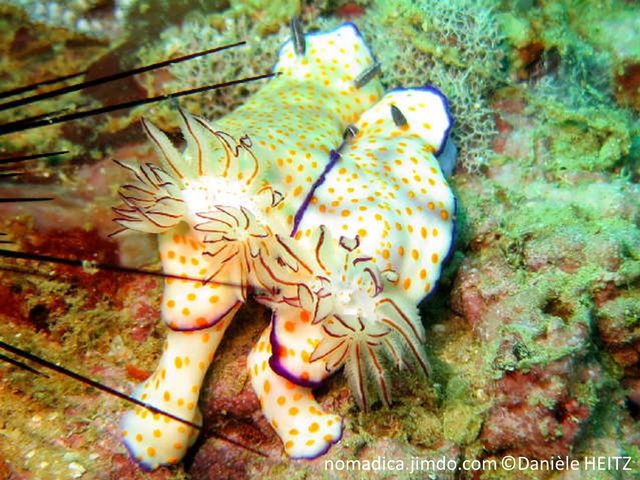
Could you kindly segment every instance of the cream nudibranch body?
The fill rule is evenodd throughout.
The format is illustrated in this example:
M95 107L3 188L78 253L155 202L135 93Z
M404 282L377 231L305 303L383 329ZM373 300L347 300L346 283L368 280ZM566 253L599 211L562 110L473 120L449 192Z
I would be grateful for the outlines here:
M304 52L291 40L282 47L275 69L279 74L235 112L213 123L181 111L181 129L187 145L180 153L163 133L148 122L142 123L157 153L160 164L126 165L136 179L121 189L122 206L115 209L118 223L128 229L159 234L159 248L164 272L177 278L166 278L161 310L162 316L170 330L156 371L133 392L135 397L186 422L140 408L127 412L120 426L130 455L147 468L178 462L198 433L192 425L200 423L197 400L202 379L228 324L252 286L272 288L269 272L279 269L279 259L288 253L286 244L279 242L273 232L286 235L293 227L295 210L324 168L327 155L341 143L343 130L381 97L382 89L376 79L357 86L358 76L372 67L375 61L354 25L346 24L329 33L306 35ZM294 403L303 394L306 410L320 408L308 391L277 376L255 348L259 371L252 381L269 381L281 395L262 399L266 415L280 407L280 396ZM316 444L289 450L294 456L315 456L339 438L342 426L336 417L322 413L332 425L310 423L307 429Z
M386 404L391 403L390 384L385 366L389 362L400 368L411 360L427 373L429 366L423 350L424 332L416 306L434 288L444 261L452 246L455 199L442 173L435 155L444 149L452 123L446 99L433 87L392 91L364 114L355 125L356 136L332 154L323 175L297 214L289 248L310 252L303 261L314 266L318 281L300 285L295 299L274 304L271 365L274 370L294 382L312 387L343 365L351 388L360 406L364 408L377 396ZM291 305L308 312L312 321L295 321L300 315Z

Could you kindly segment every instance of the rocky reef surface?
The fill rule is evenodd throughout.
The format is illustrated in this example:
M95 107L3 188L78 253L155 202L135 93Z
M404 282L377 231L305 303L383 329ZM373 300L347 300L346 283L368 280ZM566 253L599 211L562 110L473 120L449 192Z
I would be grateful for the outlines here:
M333 378L319 393L323 406L346 417L346 436L326 456L314 461L291 461L283 455L280 443L263 417L244 370L246 355L268 321L268 312L253 303L244 307L221 345L201 399L205 428L188 458L179 466L144 473L130 460L118 437L117 424L126 404L55 374L42 378L9 365L0 364L0 478L172 479L325 478L623 479L640 477L640 33L640 10L634 2L530 1L321 1L313 3L220 1L205 10L199 2L150 0L134 2L74 2L60 21L60 10L0 4L0 91L56 76L87 70L89 78L246 37L249 46L132 79L34 105L27 112L32 115L63 108L94 107L267 72L288 33L286 23L293 14L300 14L307 29L325 29L349 19L359 26L382 64L382 80L387 88L434 83L449 96L457 123L454 132L460 159L451 182L458 198L456 249L435 294L421 306L428 337L427 352L435 372L427 383L409 372L394 380L395 405L360 413L342 378ZM110 237L117 188L127 174L110 160L153 158L137 120L142 114L169 132L177 131L175 104L166 103L0 137L0 158L36 152L67 150L71 153L31 164L22 177L2 184L2 195L53 196L55 201L34 205L0 204L2 228L19 250L152 269L160 268L153 236ZM159 320L160 281L152 277L45 264L2 260L0 276L0 338L125 391L146 377L158 357L164 332ZM376 471L340 470L341 462L381 459L410 462L478 460L484 468L467 471ZM185 98L182 106L213 119L234 108L259 87L258 83ZM534 469L534 460L575 459L630 457L629 469ZM508 456L530 459L529 469L510 471L502 462ZM83 17L106 26L102 35L87 31ZM0 111L1 122L17 118L23 111Z

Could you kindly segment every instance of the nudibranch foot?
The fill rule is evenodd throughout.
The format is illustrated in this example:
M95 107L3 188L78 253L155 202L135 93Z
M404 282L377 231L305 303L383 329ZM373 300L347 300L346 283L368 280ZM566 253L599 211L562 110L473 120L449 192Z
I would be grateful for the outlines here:
M325 453L335 443L340 440L342 433L342 419L337 415L326 413L315 399L310 388L300 386L280 376L271 369L269 362L271 351L270 343L271 327L267 327L248 356L247 365L253 388L260 401L263 414L273 427L283 443L285 451L291 458L315 458Z
M226 329L233 317L235 310L214 327L192 332L169 331L157 369L149 378L135 389L133 397L190 423L201 424L201 418L197 405L203 378ZM137 407L126 413L121 422L122 435L128 450L133 458L148 469L154 469L161 465L174 464L181 460L187 449L195 440L199 432L194 427L164 415L150 411L142 407Z

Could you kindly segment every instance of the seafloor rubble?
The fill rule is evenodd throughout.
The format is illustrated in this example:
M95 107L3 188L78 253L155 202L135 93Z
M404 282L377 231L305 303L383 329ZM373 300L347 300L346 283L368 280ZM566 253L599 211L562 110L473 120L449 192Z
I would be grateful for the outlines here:
M201 400L206 425L197 444L182 465L146 473L131 462L118 437L117 425L125 404L54 374L44 379L8 365L0 365L0 478L151 478L362 478L362 472L327 471L325 461L376 459L502 459L506 454L542 460L552 457L631 456L633 471L530 471L437 472L437 478L640 478L640 157L640 12L634 2L531 1L475 2L395 1L391 13L383 2L324 1L301 6L296 2L218 2L216 11L203 11L198 2L140 2L79 2L66 23L43 12L0 4L0 91L50 77L87 69L89 78L240 38L248 39L249 47L107 86L33 106L30 115L71 106L97 106L268 71L287 32L287 18L299 13L308 28L328 28L349 18L358 24L382 63L382 80L387 88L433 82L449 95L456 118L460 161L451 182L459 201L456 249L436 294L421 308L428 335L427 352L435 373L427 384L409 372L394 381L396 404L360 413L341 377L334 378L319 393L325 407L347 417L345 437L326 456L314 461L292 461L283 456L280 443L263 417L244 371L245 356L268 321L268 312L251 303L243 308L219 350ZM3 183L3 194L54 195L54 201L37 205L0 205L2 226L20 250L149 268L159 268L153 236L139 235L113 239L112 206L126 173L111 161L153 157L136 120L143 114L168 131L176 130L175 104L165 104L0 137L0 156L67 149L72 153L32 165L18 181ZM145 377L158 357L164 328L159 321L160 282L152 277L3 260L0 278L0 338L126 391ZM250 85L187 98L181 104L195 112L216 118L238 105L260 85ZM104 35L73 27L84 17L106 26ZM425 472L376 472L376 478L426 478ZM3 122L22 112L0 112Z

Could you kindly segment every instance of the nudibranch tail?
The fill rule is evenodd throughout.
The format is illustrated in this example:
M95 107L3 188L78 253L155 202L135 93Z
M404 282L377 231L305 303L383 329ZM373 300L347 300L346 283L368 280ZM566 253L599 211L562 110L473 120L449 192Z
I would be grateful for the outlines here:
M169 331L160 360L155 372L144 382L135 389L134 397L148 404L195 424L201 424L201 417L197 407L198 397L204 376L225 331L235 313L236 308L215 326L195 332ZM194 428L158 413L153 413L140 406L126 413L121 422L121 429L125 444L132 457L147 469L154 469L161 465L177 463L184 455L187 449L196 439L199 432Z
M325 413L313 396L311 389L297 385L275 373L269 365L271 327L267 327L249 355L247 365L253 388L260 401L264 416L274 428L283 442L286 453L293 458L315 458L325 453L332 444L340 440L342 433L342 419L336 415Z

